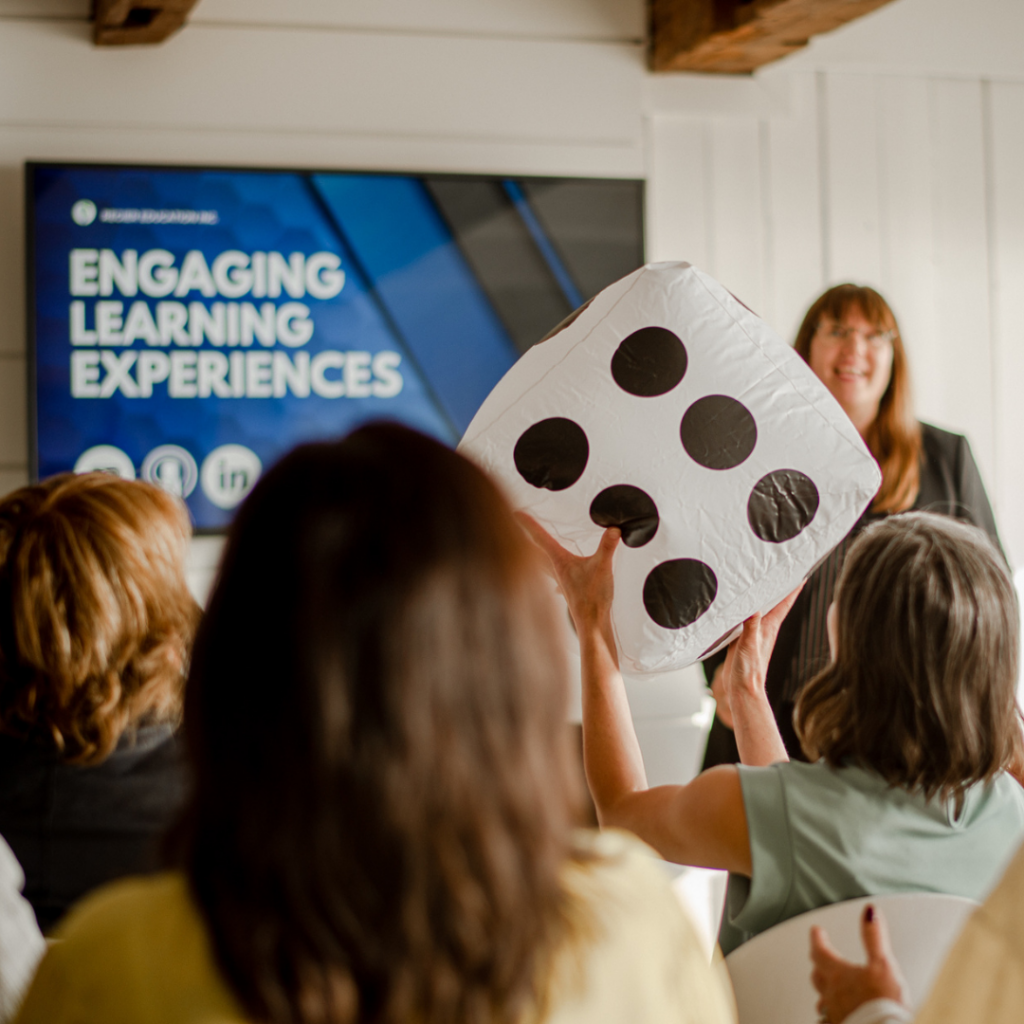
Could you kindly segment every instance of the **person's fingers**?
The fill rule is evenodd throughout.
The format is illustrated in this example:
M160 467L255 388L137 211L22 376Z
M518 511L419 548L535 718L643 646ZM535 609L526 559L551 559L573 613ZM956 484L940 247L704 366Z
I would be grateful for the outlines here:
M545 529L529 514L523 511L514 511L514 517L538 545L544 547L546 542L550 542L552 539Z
M608 527L604 531L596 553L603 559L610 560L622 536L620 528L614 527Z
M861 931L862 941L870 962L876 960L890 960L892 956L891 944L887 924L883 915L875 906L868 905L861 916Z
M799 585L763 616L763 623L765 628L777 631L788 614L807 581L802 581Z
M518 510L514 515L517 520L524 528L533 540L557 567L570 553L556 540L529 514Z
M815 972L825 971L829 968L848 963L845 959L832 945L825 930L818 926L813 926L810 931L811 959L815 967Z
M759 647L761 619L760 613L755 613L743 622L740 633L729 645L727 652L727 660L731 655L735 661L736 656L745 659L755 655Z

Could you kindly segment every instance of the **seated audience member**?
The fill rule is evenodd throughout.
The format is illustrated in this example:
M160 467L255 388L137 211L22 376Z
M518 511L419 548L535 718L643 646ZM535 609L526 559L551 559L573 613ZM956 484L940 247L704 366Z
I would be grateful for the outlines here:
M270 1021L293 1024L435 1022L679 1021L725 1024L729 1003L652 855L629 837L576 831L580 790L569 745L563 623L545 587L539 558L494 483L449 448L399 426L364 427L341 442L300 447L267 472L239 511L195 647L186 692L184 728L194 784L173 842L181 869L154 878L119 882L81 903L61 926L22 1008L19 1024Z
M0 828L26 872L25 892L43 929L48 930L80 896L106 881L157 866L158 841L179 807L185 786L173 727L179 715L188 650L199 611L186 586L183 563L191 529L183 504L152 485L98 473L58 476L11 493L0 504Z
M730 650L723 673L743 764L710 768L687 785L648 788L611 635L612 559L619 531L607 530L596 554L584 559L567 553L532 520L528 525L553 562L579 633L583 663L583 727L586 772L601 823L630 829L672 861L731 871L720 942L727 953L749 936L815 907L863 895L916 890L983 898L1024 836L1024 791L1005 770L1018 764L1021 734L1015 699L1018 621L1015 594L1001 556L980 529L928 513L908 513L869 526L850 549L828 620L833 660L803 691L795 715L796 732L815 763L790 763L764 690L765 672L775 635L796 594L763 618L752 616Z
M847 961L830 947L826 933L820 928L812 929L811 952L814 968L812 979L820 995L818 1010L822 1020L838 1024L957 1024L976 1021L986 1024L1017 1024L1024 1016L1024 847L1016 855L996 889L968 921L949 954L931 990L922 1007L916 1018L907 1007L908 993L892 953L883 916L873 908L866 908L862 920L862 936L868 961L861 966Z
M18 1007L45 949L45 941L38 926L32 907L21 894L24 883L24 875L8 844L0 837L0 1023L9 1021Z

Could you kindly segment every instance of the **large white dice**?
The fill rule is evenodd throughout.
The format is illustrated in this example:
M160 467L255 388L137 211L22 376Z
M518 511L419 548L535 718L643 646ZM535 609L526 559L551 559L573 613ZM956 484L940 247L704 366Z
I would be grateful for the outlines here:
M604 290L546 341L530 349L496 386L470 425L459 448L501 480L515 507L528 511L572 551L592 554L606 525L621 526L624 542L615 553L613 623L624 669L640 674L684 667L722 647L746 617L777 604L846 535L878 490L880 475L876 463L842 409L794 351L714 279L686 263L650 264Z

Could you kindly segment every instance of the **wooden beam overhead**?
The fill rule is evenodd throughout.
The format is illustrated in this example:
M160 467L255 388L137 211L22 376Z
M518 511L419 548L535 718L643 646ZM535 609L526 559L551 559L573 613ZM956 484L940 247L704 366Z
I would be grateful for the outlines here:
M811 37L832 30L882 6L892 0L648 0L650 32L649 66L655 71L689 71L737 74L750 72L806 46Z
M160 43L183 27L191 10L199 0L93 0L94 44L103 46Z

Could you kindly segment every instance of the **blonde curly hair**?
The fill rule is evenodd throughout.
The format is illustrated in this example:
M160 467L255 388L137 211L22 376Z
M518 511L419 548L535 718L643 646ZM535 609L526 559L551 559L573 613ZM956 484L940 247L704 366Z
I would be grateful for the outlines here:
M184 677L199 610L187 587L183 565L191 530L184 504L153 485L100 473L59 475L11 493L0 502L0 731L51 739L66 761L98 764L112 752L124 732L142 720L173 721L180 714Z

